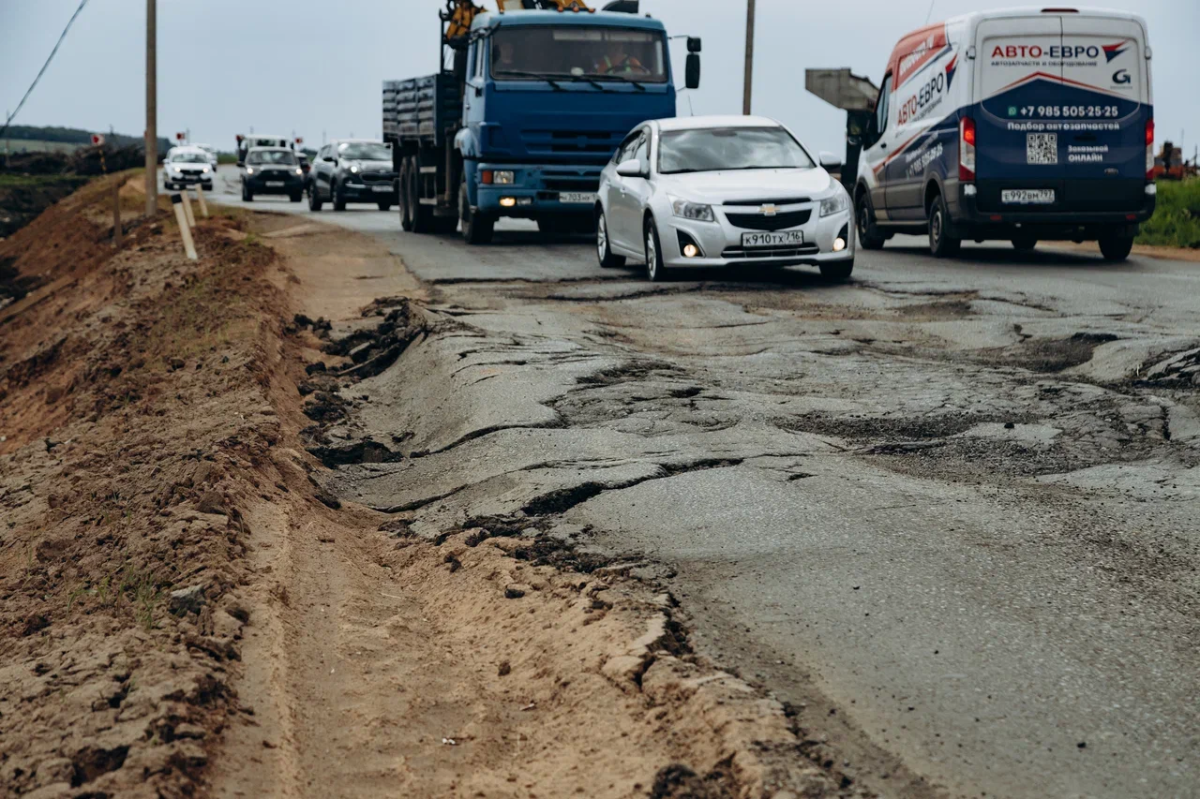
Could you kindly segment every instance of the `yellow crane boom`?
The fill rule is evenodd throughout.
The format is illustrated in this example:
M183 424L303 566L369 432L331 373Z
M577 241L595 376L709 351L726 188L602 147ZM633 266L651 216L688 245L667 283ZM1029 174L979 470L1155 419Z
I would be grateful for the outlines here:
M441 17L447 22L446 39L448 43L458 41L469 34L473 21L477 15L486 11L485 7L475 5L471 0L447 0L446 8ZM496 0L500 13L518 10L539 9L590 13L594 11L582 0Z

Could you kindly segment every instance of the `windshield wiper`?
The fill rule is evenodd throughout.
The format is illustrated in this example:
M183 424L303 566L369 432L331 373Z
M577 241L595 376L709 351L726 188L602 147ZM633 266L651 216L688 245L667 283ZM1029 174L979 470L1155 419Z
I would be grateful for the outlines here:
M496 72L495 75L512 75L537 79L544 80L556 90L561 91L565 89L555 80L555 76L548 74L528 71L504 69Z
M620 83L627 83L631 84L639 91L646 91L646 87L636 80L619 76L619 74L601 74L597 72L589 72L585 77L592 79L601 78L605 78L609 80L619 80Z

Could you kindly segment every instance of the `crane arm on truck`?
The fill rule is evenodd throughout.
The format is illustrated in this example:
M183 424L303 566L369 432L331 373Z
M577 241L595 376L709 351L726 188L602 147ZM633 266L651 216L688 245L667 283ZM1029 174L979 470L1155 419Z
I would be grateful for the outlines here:
M474 20L477 15L486 11L485 7L475 5L471 0L446 0L446 8L441 17L448 24L445 37L448 44L456 44L467 41L465 37L469 34ZM496 0L500 13L517 10L550 10L594 13L592 9L582 0Z

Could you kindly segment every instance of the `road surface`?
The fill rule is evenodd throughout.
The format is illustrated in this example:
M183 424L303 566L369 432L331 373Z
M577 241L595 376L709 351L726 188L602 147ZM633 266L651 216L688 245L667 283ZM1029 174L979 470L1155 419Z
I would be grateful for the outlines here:
M430 533L468 523L515 523L613 558L673 591L696 648L793 705L812 752L827 768L885 796L1194 797L1200 784L1200 579L1196 568L1200 551L1200 275L1196 264L1136 257L1115 266L1088 252L1043 249L1027 255L999 245L966 247L960 260L935 261L917 238L896 238L881 252L860 252L853 283L834 287L804 268L766 275L702 274L652 286L636 270L601 270L587 241L544 243L528 225L504 225L495 246L469 249L458 238L405 235L394 212L354 206L315 217L383 241L432 292L432 313L448 325L414 345L395 366L347 391L361 402L351 422L331 432L344 445L368 438L394 450L397 462L344 465L330 484L345 497L397 514ZM310 216L306 207L263 197L252 209ZM220 174L219 201L242 206L228 167Z

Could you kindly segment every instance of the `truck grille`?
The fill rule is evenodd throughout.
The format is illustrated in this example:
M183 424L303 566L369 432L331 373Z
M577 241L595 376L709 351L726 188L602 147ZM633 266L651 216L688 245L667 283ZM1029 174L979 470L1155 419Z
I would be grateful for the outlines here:
M800 226L808 222L812 213L811 208L802 210L778 213L774 216L767 216L760 213L726 213L726 217L733 226L743 229L762 231L778 231Z
M524 130L521 135L527 152L533 155L578 155L583 154L607 157L611 156L624 137L624 133L615 133L604 131L579 131L575 132L540 130Z

